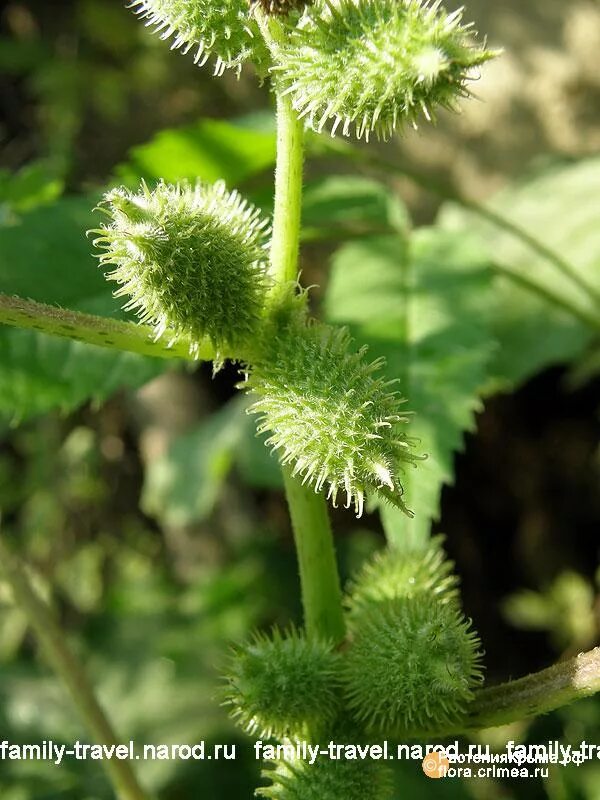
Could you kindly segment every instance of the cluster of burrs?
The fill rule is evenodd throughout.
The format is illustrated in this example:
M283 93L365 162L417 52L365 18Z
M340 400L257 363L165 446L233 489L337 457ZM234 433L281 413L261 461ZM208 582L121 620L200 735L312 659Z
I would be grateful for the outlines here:
M259 416L259 432L269 431L267 443L304 483L318 492L324 490L335 505L340 495L360 516L368 493L378 494L403 509L401 476L403 468L417 460L404 430L409 418L403 410L403 400L383 375L383 361L368 361L365 348L356 349L346 329L333 328L307 319L305 297L294 285L272 293L268 267L269 225L260 212L222 184L172 186L160 182L152 191L144 183L137 193L122 188L109 191L100 207L109 221L93 233L107 277L119 285L115 295L128 297L125 307L136 312L141 322L151 325L167 347L178 339L188 341L193 356L205 341L213 346L216 369L227 356L242 361L247 376L241 387L255 398L249 410Z
M379 496L404 510L402 472L417 460L406 430L409 417L380 360L369 360L365 348L356 348L348 332L307 319L306 296L294 286L274 286L268 261L269 225L260 212L221 184L142 186L136 193L123 188L109 192L100 206L108 220L95 232L100 261L129 308L168 346L185 339L196 358L203 344L211 344L217 369L226 357L242 362L246 376L242 388L251 393L260 432L268 432L268 444L295 476L336 503L340 497L360 515L369 496ZM226 700L235 719L251 734L281 740L360 742L372 737L408 737L459 726L481 677L479 640L460 608L455 578L437 539L422 550L386 551L370 562L351 585L346 598L347 638L341 643L309 638L297 629L258 635L235 651L228 674ZM475 42L471 25L463 23L461 10L449 14L437 0L202 0L132 0L137 13L166 40L202 64L213 58L215 75L253 62L261 74L270 73L276 93L289 96L292 106L311 129L384 138L421 118L432 120L438 107L454 109L479 66L496 54ZM319 760L315 765L284 758L267 774L271 784L258 792L275 800L392 800L392 782L385 762Z
M386 549L366 564L350 586L346 598L348 637L341 645L307 636L294 629L258 635L233 651L226 680L225 701L234 719L249 733L260 738L269 737L283 743L305 742L321 744L324 751L331 740L341 745L429 735L453 728L458 731L482 675L479 639L461 610L453 564L445 559L439 536L420 549L401 551ZM313 764L289 757L274 762L264 775L270 784L258 793L275 800L391 800L393 793L389 768L383 761L353 760L351 755L337 759L320 758Z
M196 62L202 64L214 56L216 75L229 68L239 72L244 62L253 62L261 73L270 72L276 92L289 95L293 106L311 129L355 134L358 138L373 135L384 139L408 123L415 127L419 118L434 120L436 108L456 109L460 99L470 95L468 84L477 77L476 69L498 53L476 43L472 24L464 24L462 8L448 13L442 6L442 0L316 0L312 4L301 0L183 0L133 0L134 9L165 39L172 39L172 47L193 53ZM267 49L256 20L260 14L277 18L278 34Z

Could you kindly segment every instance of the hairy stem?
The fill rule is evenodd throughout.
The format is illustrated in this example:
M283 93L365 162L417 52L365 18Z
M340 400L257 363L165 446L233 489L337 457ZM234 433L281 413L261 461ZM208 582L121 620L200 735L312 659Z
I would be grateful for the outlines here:
M298 556L306 630L309 636L318 636L337 642L343 639L345 630L341 601L342 597L327 507L322 495L316 494L313 489L302 485L298 479L292 476L289 468L284 466L283 471L286 495L288 501Z
M344 637L344 625L340 585L333 540L325 498L306 487L284 467L283 472L286 495L290 513L298 557L305 624L308 636L319 636L338 642ZM277 94L277 144L273 232L270 256L271 270L275 289L283 283L297 279L302 205L302 172L304 153L304 138L303 125L293 108L289 97ZM257 6L255 11L260 29L270 50L274 52L285 33L277 20L265 16Z
M303 138L303 126L292 107L290 97L277 95L277 152L275 176L275 201L273 221L273 232L270 257L272 274L276 284L296 280L298 264L302 192Z
M592 650L523 678L480 690L470 708L469 715L463 726L466 729L478 729L502 725L551 711L578 699L600 692L600 646Z
M154 341L152 329L147 326L68 310L20 298L0 294L0 324L36 330L48 334L71 339L106 348L136 353L142 355L168 359L177 358L190 360L190 341L178 340L170 346L163 341ZM207 343L203 343L199 350L199 359L210 360L214 355L212 347Z
M41 644L50 663L65 685L95 743L110 746L120 744L96 697L83 668L72 652L51 610L33 588L21 562L11 551L0 536L0 573L11 587L15 602L24 613ZM101 760L118 800L149 800L150 796L140 786L129 761L112 758Z
M281 283L296 280L298 271L298 263L302 202L304 146L304 126L292 106L290 97L276 92L276 115L277 127L274 212L273 217L273 229L270 255L271 273L276 287ZM279 44L286 35L280 23L272 17L268 17L257 5L255 12L257 21L270 52L274 55Z

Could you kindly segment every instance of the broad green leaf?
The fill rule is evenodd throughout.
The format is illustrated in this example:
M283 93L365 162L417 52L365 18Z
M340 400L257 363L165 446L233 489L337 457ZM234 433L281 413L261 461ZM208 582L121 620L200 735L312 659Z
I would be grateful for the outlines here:
M142 178L152 183L162 179L172 182L199 178L211 182L223 178L229 187L235 187L251 176L271 166L275 160L275 134L254 129L242 124L238 125L224 121L205 119L188 127L162 131L149 143L133 148L126 163L116 168L116 179L134 185Z
M600 294L600 156L568 166L557 167L533 179L500 192L489 205L492 209L521 227L572 265L577 275ZM549 365L570 361L578 357L593 337L593 328L564 310L509 278L498 275L494 281L493 301L490 310L494 334L500 344L492 368L492 376L501 388L509 388L522 382ZM600 323L600 305L586 292L518 238L465 210L448 204L441 210L440 223L445 228L473 238L490 261L505 265L559 298L575 305Z
M0 289L3 293L78 310L119 316L119 302L112 297L112 289L106 282L92 254L91 242L86 236L86 230L98 224L98 217L91 212L99 199L96 194L81 197L61 199L51 206L34 210L12 225L0 228Z
M100 401L123 388L140 386L158 374L165 366L164 362L130 353L115 351L26 330L2 329L0 333L0 413L16 422L55 408L68 411L89 400Z
M486 378L487 367L493 347L480 299L489 292L491 275L477 247L473 248L464 237L431 229L421 229L407 242L396 236L377 237L343 246L335 255L325 302L326 315L331 322L349 324L359 343L368 342L373 357L386 356L388 377L400 379L399 390L408 399L407 408L415 413L410 423L410 433L419 440L418 450L428 458L405 472L405 502L416 513L413 520L386 508L384 514L392 539L422 541L429 533L431 522L438 518L441 488L453 478L453 453L462 447L464 431L473 430L475 413L480 407L479 393Z
M91 245L84 232L95 223L91 212L97 197L87 197L61 199L53 205L34 210L9 227L0 228L0 292L108 317L121 317L120 307L91 254ZM91 398L100 400L122 387L137 387L165 369L165 362L128 353L121 353L74 341L50 337L34 330L21 330L1 326L0 331L0 414L18 420L55 408L71 409Z

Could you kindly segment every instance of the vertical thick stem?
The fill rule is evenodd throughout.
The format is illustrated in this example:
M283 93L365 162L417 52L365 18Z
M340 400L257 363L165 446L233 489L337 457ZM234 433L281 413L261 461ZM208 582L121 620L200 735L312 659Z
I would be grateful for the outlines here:
M344 628L340 584L326 502L322 494L316 494L295 478L287 468L283 468L286 495L290 511L298 557L306 631L309 636L318 636L338 642L344 637ZM277 148L273 232L270 256L271 272L275 290L283 283L297 279L302 200L303 126L292 106L290 98L277 93ZM268 18L257 8L257 20L269 48L275 55L277 46L285 34L276 19Z
M50 609L34 590L20 562L0 538L0 573L11 587L15 602L24 613L41 644L48 660L67 688L95 744L111 746L120 744L98 701L83 669L66 642L64 635ZM119 800L149 800L149 796L140 786L129 762L115 758L101 760Z
M295 280L297 276L302 196L303 126L292 107L290 97L277 95L277 153L275 179L275 201L273 223L273 232L270 256L272 275L276 284Z
M317 494L309 487L303 486L298 479L292 476L288 467L283 467L286 496L288 501L298 556L306 631L309 636L318 636L337 642L344 638L344 623L341 601L341 591L326 503L322 495Z

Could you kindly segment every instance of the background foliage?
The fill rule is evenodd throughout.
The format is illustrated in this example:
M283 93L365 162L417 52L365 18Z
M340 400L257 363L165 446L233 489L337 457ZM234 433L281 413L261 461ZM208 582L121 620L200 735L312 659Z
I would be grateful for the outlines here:
M400 544L442 530L461 577L466 608L485 642L489 681L513 677L595 644L598 636L597 570L598 490L598 305L542 257L460 205L421 188L441 171L445 196L459 191L482 199L567 259L600 293L600 119L589 112L600 89L591 58L600 39L600 14L593 3L471 2L470 10L509 54L490 67L479 89L486 102L468 104L462 119L391 144L379 153L401 167L397 174L339 146L311 138L304 209L303 282L314 284L315 313L350 326L356 337L384 356L416 413L413 429L430 459L406 477L414 522L385 509L385 530ZM123 737L145 742L237 741L241 759L231 764L166 762L145 763L142 775L168 800L193 797L250 797L259 773L250 748L215 700L218 670L230 642L245 638L251 628L299 619L295 561L276 464L262 445L233 390L237 376L232 366L212 380L209 368L188 372L146 358L9 328L0 329L0 500L4 525L70 633ZM248 76L214 81L149 35L116 1L81 0L59 3L13 0L2 10L0 46L0 291L108 316L121 314L83 236L101 189L116 179L134 187L140 179L223 178L269 211L274 143L267 91ZM11 741L72 741L86 736L8 594L0 585L0 725ZM547 783L429 782L413 764L397 770L398 796L462 798L596 798L600 790L600 766L552 770ZM0 796L9 800L101 800L111 794L94 762L48 765L12 762L0 768ZM599 700L592 698L527 725L481 735L488 741L600 740ZM333 516L344 577L383 541L376 515L358 522L343 510ZM581 312L576 316L556 300L565 299ZM513 277L534 281L537 293Z

